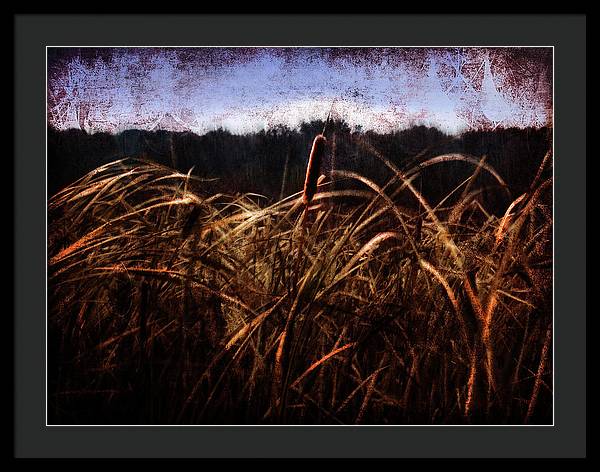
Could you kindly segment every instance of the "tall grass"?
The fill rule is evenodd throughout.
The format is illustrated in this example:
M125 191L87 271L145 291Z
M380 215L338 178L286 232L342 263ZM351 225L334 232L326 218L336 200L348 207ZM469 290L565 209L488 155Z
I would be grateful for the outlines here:
M527 193L517 196L499 217L483 207L476 192L480 173L488 173L500 182L499 191L510 194L500 176L482 160L451 154L401 170L371 147L372 159L389 170L388 180L378 183L350 171L334 170L335 183L307 175L307 189L268 205L257 195L208 195L202 180L150 162L126 159L102 166L53 196L49 202L49 261L50 419L55 423L338 424L551 423L552 402L550 348L552 317L551 181L545 178L552 160L548 154ZM432 165L451 166L455 160L471 162L474 172L442 201L433 204L416 188L421 169Z

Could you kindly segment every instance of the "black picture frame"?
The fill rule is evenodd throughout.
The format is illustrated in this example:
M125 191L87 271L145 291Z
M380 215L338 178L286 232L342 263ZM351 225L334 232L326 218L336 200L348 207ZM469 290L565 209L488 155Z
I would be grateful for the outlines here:
M14 441L15 457L299 457L449 457L582 457L586 455L586 24L585 15L180 15L15 15L14 20L14 145ZM46 426L45 404L46 226L45 110L46 46L113 46L256 45L265 46L297 45L398 46L554 46L555 168L554 202L555 222L554 335L555 409L554 426L431 426L340 427L302 426L226 427L218 426L168 427L78 427Z

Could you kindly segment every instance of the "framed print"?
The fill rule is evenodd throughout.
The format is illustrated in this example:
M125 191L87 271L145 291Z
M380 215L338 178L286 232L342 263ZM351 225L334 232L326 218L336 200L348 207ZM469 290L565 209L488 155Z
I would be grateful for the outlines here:
M37 414L37 426L18 429L18 451L33 451L30 438L100 435L114 454L128 456L295 457L305 443L307 457L493 456L501 443L510 446L516 456L585 455L585 397L585 333L585 269L585 235L573 228L585 226L585 148L585 84L559 91L559 79L581 83L585 57L565 53L586 42L579 33L564 39L547 25L585 26L585 17L235 16L178 16L66 17L19 16L17 20L17 75L35 66L38 106L39 160L17 157L27 149L18 118L16 177L37 166L40 174L16 213L39 204L37 231L20 237L31 222L16 225L17 260L35 240L44 268L37 276L40 300L17 303L17 310L37 315L36 349L23 356L25 346L17 336L17 389L36 379L43 401L25 412L33 397L16 395L18 422ZM438 26L441 22L474 26L444 37L399 34L398 25ZM363 33L335 37L334 30L356 23L380 32L366 40ZM95 445L74 450L44 445L44 455L88 455ZM454 440L477 437L488 444L478 448L452 447L442 437ZM131 450L105 436L116 431L132 437ZM48 29L43 37L25 42L23 34L35 25ZM214 436L237 438L245 444L233 452ZM26 276L32 269L17 265L17 298ZM133 43L124 32L133 23L145 31ZM17 81L17 103L25 102L29 85ZM99 20L116 25L110 38L102 35ZM241 38L231 32L251 27L257 34ZM16 333L24 334L25 318L16 317ZM563 268L557 249L569 247ZM397 446L407 436L420 447ZM550 448L548 441L561 437L562 447ZM79 22L86 30L58 28ZM148 27L168 23L175 32ZM536 26L546 33L528 37ZM202 447L190 445L213 435ZM263 443L253 450L248 437ZM31 363L31 369L18 368L19 361ZM308 39L307 27L321 32ZM503 439L493 447L492 434Z

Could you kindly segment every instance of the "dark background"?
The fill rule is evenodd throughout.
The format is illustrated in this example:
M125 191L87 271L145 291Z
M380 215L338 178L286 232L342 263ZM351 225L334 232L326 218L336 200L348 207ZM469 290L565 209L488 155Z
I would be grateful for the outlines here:
M186 173L191 169L192 174L210 180L203 187L207 193L257 193L266 197L263 202L268 203L302 190L308 157L314 136L324 130L322 120L301 124L299 131L282 126L247 135L235 135L221 129L199 136L190 132L128 130L116 135L105 133L88 134L78 129L58 131L49 126L47 154L49 196L101 165L127 157L151 160ZM333 168L354 171L384 185L393 174L368 151L367 145L373 147L400 169L407 170L418 163L443 154L460 153L479 158L486 156L485 162L496 170L506 183L511 195L498 188L498 183L484 171L478 181L486 188L481 200L487 210L502 215L509 203L528 189L546 153L552 149L552 130L548 128L506 129L468 132L456 137L447 135L437 129L420 126L387 134L352 132L346 122L338 121L328 125L326 156L321 172L327 176ZM448 162L424 169L416 184L429 202L436 204L475 171L474 165L463 162ZM335 182L339 187L345 183Z

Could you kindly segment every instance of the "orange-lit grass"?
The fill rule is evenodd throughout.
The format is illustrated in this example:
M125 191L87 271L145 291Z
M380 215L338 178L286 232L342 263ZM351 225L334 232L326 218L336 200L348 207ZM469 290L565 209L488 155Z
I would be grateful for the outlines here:
M528 192L518 199L498 218L487 211L471 192L482 169L504 182L484 160L458 155L441 156L410 169L401 169L371 147L366 146L391 172L389 180L380 184L353 172L336 169L336 176L355 185L332 190L324 180L319 194L308 175L304 190L265 207L257 204L251 196L204 195L203 181L148 162L122 161L102 167L62 191L49 202L49 326L59 354L66 360L52 384L51 402L59 412L78 408L73 392L122 392L102 402L103 412L131 411L140 422L231 423L396 423L531 422L549 417L547 384L550 318L549 287L536 283L548 274L529 262L530 257L552 257L548 239L552 224L541 202L550 187L542 167ZM431 204L412 184L423 167L452 164L453 160L473 163L475 170L461 193L449 188L443 207ZM318 206L310 213L311 225L304 225L306 200ZM400 195L412 197L418 210L397 203Z

